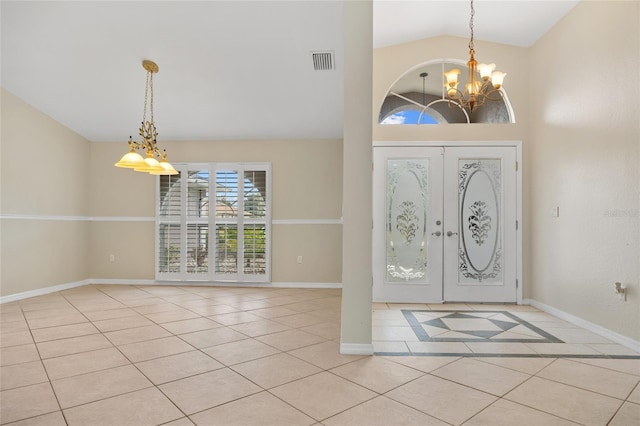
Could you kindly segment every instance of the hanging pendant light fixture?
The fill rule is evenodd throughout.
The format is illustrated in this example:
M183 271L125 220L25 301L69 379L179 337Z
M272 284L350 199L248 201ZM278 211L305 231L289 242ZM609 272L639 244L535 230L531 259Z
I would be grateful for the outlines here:
M502 85L506 73L495 71L495 64L480 64L475 60L473 19L475 12L473 0L471 0L470 28L469 59L467 63L468 71L467 81L463 91L458 90L458 76L462 72L458 69L453 69L443 74L446 80L445 86L448 98L473 112L479 106L488 100L493 101L497 101L502 99L502 92L499 90Z
M157 145L157 131L154 123L153 100L153 74L159 71L158 65L152 61L144 60L142 63L143 68L147 71L144 102L144 107L142 123L139 132L142 141L134 141L130 135L129 143L130 151L121 158L119 162L115 164L116 167L129 168L141 172L147 172L153 175L174 175L178 173L172 165L166 160L167 154L165 149L161 152ZM148 99L149 101L150 121L147 121L147 111ZM138 150L146 152L146 159L136 152Z

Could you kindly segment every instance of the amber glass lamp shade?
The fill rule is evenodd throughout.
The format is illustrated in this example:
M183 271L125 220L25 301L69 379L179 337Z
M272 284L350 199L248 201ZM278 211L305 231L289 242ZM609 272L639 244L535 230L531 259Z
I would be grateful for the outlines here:
M144 158L140 155L132 147L131 151L124 155L115 165L116 167L127 168L132 168L134 169L138 167L142 167L145 163Z
M147 158L145 158L143 164L133 169L136 171L145 172L159 172L164 170L160 165L160 163L153 157L153 153L147 153Z
M160 171L153 171L149 172L150 174L155 175L175 175L179 173L175 169L170 163L165 160L163 160L159 162L159 166L164 170Z

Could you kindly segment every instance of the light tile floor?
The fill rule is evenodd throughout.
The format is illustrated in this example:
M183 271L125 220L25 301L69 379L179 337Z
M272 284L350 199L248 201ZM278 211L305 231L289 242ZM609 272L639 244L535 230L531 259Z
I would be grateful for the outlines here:
M94 285L0 305L0 423L18 425L226 425L533 425L607 425L628 426L640 424L640 354L528 306L447 304L443 305L373 304L373 335L376 357L348 356L339 354L341 291L334 289L283 289L176 286L120 286Z
M380 355L446 355L475 356L560 357L564 356L581 357L633 358L640 355L632 350L530 306L486 304L414 304L410 305L373 303L373 341L376 353Z

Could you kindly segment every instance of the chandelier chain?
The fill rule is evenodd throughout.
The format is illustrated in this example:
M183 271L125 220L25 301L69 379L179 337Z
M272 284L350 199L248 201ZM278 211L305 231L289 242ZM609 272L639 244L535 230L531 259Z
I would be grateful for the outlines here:
M153 73L150 71L147 72L145 88L144 102L143 119L143 123L146 123L146 119L148 103L148 99L150 98L150 107L149 107L151 122L154 122L153 99ZM150 91L150 96L148 95Z
M151 122L154 123L154 112L153 108L154 102L153 78L153 72L149 72L149 77L150 97L150 110Z
M506 73L495 71L495 64L479 64L475 58L474 39L474 19L475 13L474 0L470 0L470 14L469 21L470 37L468 46L469 48L469 59L467 63L467 78L462 89L457 88L459 84L458 77L461 73L459 69L454 68L444 73L446 80L445 86L449 100L473 112L475 108L483 104L486 100L496 101L502 99L503 95L500 90Z
M469 46L470 52L471 52L475 53L474 46L474 33L473 20L475 12L474 6L473 4L473 0L471 0L470 5L470 20L469 24L470 30L470 39Z

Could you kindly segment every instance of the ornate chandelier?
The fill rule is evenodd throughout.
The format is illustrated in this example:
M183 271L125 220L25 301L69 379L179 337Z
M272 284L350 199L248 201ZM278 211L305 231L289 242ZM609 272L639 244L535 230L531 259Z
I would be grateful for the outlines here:
M154 123L153 102L153 74L159 71L158 65L152 61L144 60L142 63L143 68L147 71L142 124L138 131L142 141L133 141L131 135L129 142L130 151L121 158L115 165L116 167L129 168L141 172L147 172L153 175L174 175L178 173L172 165L166 160L167 154L165 149L161 152L157 145L156 139L158 134ZM146 152L146 159L135 151L142 150ZM147 120L147 109L149 99L150 121Z
M467 82L463 91L458 90L458 76L462 72L458 69L453 69L443 74L446 80L445 86L448 98L473 112L475 108L481 105L487 100L494 101L502 100L502 92L499 90L502 85L506 73L495 71L495 64L480 64L475 60L473 19L475 13L473 0L471 0L470 26L469 61L467 62L468 72Z

